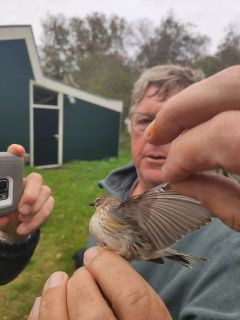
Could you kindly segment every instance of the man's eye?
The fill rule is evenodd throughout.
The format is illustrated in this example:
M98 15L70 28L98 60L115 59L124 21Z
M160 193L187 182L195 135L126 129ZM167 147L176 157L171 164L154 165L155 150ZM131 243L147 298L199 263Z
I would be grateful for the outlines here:
M143 118L141 118L136 121L136 124L139 125L147 125L151 123L152 121L152 119L147 117Z

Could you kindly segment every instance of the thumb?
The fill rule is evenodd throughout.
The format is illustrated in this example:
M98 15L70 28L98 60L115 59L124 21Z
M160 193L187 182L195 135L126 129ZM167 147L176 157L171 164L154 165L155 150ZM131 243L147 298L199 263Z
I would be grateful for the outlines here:
M23 157L24 157L25 153L25 151L24 147L18 144L13 144L9 146L7 150L7 151L12 153L18 156Z

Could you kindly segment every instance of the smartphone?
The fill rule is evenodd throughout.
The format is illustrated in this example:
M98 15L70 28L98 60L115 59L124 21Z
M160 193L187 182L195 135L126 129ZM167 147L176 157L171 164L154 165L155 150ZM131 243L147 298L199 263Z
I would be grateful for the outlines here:
M0 152L0 216L6 215L11 213L17 210L18 204L22 193L23 173L24 162L23 158L17 156L11 153L7 152Z

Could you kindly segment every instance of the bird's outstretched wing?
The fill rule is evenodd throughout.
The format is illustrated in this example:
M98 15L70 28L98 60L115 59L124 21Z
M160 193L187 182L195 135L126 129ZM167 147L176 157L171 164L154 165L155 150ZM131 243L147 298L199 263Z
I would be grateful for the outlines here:
M206 208L201 205L198 201L186 196L180 195L171 190L166 184L163 184L153 188L146 192L138 196L134 196L121 203L118 212L121 216L121 218L128 220L129 219L138 221L138 228L139 228L148 235L149 239L156 250L162 250L169 247L184 236L198 229L212 221L212 213Z

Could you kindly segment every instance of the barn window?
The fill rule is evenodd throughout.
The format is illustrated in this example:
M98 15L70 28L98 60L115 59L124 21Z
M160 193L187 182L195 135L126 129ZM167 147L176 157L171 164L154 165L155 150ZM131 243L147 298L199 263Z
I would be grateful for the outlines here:
M58 93L54 91L49 90L43 87L38 86L34 86L33 89L33 102L34 104L43 105L57 106L58 104Z

